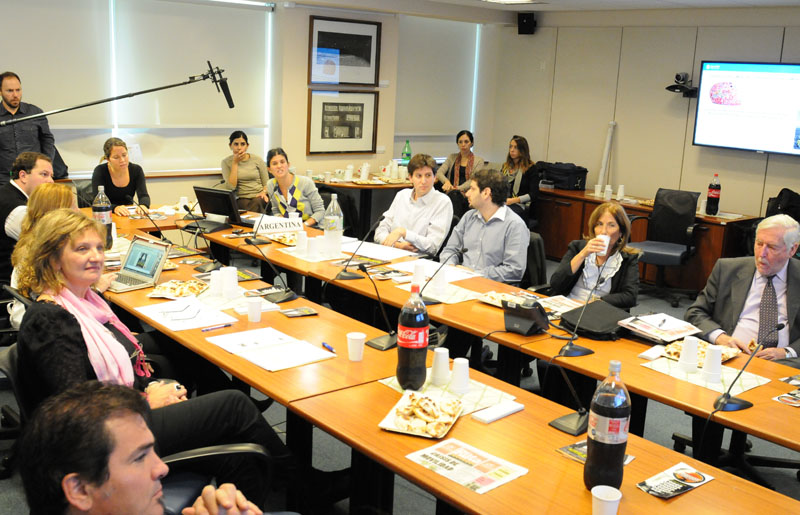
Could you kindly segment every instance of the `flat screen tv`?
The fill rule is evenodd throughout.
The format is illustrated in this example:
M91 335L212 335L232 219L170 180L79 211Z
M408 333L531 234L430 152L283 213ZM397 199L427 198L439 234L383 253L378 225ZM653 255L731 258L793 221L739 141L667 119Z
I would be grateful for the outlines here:
M693 145L706 146L795 155L800 155L800 64L714 61L702 61L698 90L696 116L693 141Z

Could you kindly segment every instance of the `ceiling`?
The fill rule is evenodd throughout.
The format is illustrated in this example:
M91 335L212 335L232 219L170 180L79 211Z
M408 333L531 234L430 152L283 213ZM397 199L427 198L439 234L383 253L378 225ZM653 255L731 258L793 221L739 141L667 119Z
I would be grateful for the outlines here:
M425 0L432 3L454 4L469 7L476 7L512 11L582 11L646 9L675 9L698 8L738 8L800 6L800 0L535 0L529 3L508 5L491 3L478 0Z

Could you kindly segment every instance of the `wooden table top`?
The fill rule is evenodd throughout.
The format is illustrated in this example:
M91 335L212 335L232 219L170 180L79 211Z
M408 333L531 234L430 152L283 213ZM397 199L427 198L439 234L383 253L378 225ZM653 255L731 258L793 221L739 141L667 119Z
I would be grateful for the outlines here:
M170 230L178 228L177 222L183 219L183 214L171 215L162 220L155 220L156 227L147 217L139 218L133 218L112 214L112 221L117 225L117 234L128 234L137 230L145 232L152 232L160 230ZM90 217L92 216L92 211L90 207L88 208L81 208L81 212Z
M239 320L229 328L204 333L199 329L174 332L135 311L135 307L167 301L163 299L150 299L145 295L151 290L145 289L118 294L106 292L108 299L169 336L188 348L236 376L284 405L291 401L392 376L396 368L396 350L382 352L369 347L365 348L363 361L359 362L349 362L346 338L346 333L353 331L364 332L369 339L386 333L340 314L305 299L298 299L281 305L282 309L309 305L320 314L310 317L289 318L276 311L262 313L261 323L250 323L245 315L238 315L232 310L225 311ZM263 327L272 327L288 335L317 345L324 341L333 346L337 353L336 358L276 372L267 371L206 341L208 337L249 330ZM179 270L163 272L160 282L176 279L186 279L194 272L188 265L180 265ZM239 284L248 290L266 285L260 281L247 281Z
M374 189L395 190L413 187L410 181L399 183L367 184L358 184L349 181L341 182L326 182L323 180L314 180L315 184L319 186L324 186L336 188L354 189L361 190L370 190Z
M460 419L445 438L454 438L528 469L529 473L482 496L404 458L408 454L434 445L434 440L380 430L378 425L400 397L399 393L379 383L371 383L293 402L289 408L360 452L461 510L472 513L591 513L591 493L584 488L582 465L557 453L555 449L580 440L548 426L547 422L570 411L566 408L480 373L470 370L472 378L514 394L526 406L524 410L488 425L476 421L467 416ZM635 460L625 467L620 513L682 512L689 513L791 512L800 508L797 501L630 434L626 452L635 456ZM693 491L669 500L659 499L638 489L635 484L682 461L713 476L714 480Z
M707 417L713 409L713 404L719 393L666 375L640 365L648 361L638 357L649 345L625 337L616 341L596 341L583 337L575 342L580 345L592 349L596 353L586 356L556 359L563 367L600 380L608 374L608 362L613 359L620 360L622 364L621 376L629 390L652 399L699 416ZM755 357L746 371L771 379L769 383L747 391L737 396L755 403L753 408L736 412L719 412L715 414L713 420L733 429L738 429L800 452L800 413L796 409L771 400L775 396L788 392L795 388L777 379L798 374L797 369ZM556 355L565 341L549 338L523 345L520 349L523 353L546 360ZM741 355L723 364L735 368L741 368L747 360L747 355ZM787 419L793 419L797 423L786 423Z

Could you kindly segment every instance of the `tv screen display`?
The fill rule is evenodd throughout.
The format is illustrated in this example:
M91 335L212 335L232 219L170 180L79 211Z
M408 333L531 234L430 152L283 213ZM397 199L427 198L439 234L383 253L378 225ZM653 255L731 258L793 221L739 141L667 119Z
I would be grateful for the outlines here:
M693 144L697 145L786 154L800 155L800 64L711 61L703 61L701 66Z

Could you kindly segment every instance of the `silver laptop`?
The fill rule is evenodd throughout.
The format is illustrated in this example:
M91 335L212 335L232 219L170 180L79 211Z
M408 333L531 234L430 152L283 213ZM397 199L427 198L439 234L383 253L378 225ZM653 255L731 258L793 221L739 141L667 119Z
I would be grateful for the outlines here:
M151 287L155 286L162 271L169 252L170 244L136 236L132 241L129 249L115 280L111 283L109 290L117 293Z

